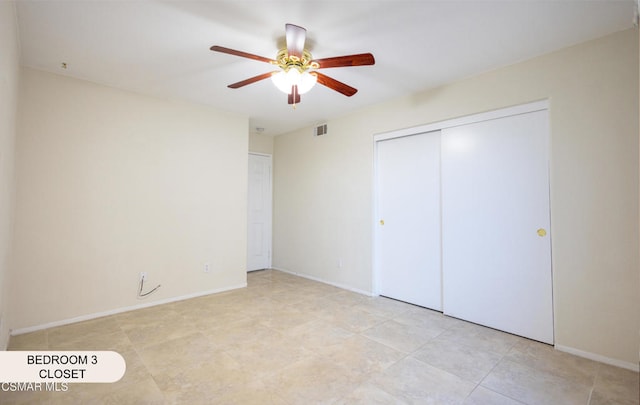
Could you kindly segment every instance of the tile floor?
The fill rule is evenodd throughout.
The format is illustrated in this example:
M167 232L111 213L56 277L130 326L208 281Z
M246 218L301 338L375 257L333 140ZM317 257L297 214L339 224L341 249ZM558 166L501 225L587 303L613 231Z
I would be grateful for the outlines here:
M445 316L440 313L381 297L371 298L277 271L267 270L249 274L247 288L130 312L13 337L10 342L10 350L114 350L124 355L128 368L122 380L112 384L70 384L67 392L0 393L0 403L67 404L433 404L639 404L638 374L556 351L549 346Z

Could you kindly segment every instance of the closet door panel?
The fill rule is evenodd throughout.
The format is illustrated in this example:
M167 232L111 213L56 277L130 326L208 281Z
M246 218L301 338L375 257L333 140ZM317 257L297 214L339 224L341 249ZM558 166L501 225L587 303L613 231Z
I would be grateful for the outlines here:
M443 257L443 309L446 314L544 342L553 343L553 324L548 165L548 115L546 110L454 127L442 130L442 235Z
M440 172L440 131L381 141L377 142L377 199L379 215L377 237L377 279L378 291L381 295L441 311Z

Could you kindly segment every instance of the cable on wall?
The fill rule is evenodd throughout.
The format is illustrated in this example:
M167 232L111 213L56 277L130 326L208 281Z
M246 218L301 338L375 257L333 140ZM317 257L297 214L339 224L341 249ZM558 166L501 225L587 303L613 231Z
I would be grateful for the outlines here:
M158 290L161 286L159 283L156 287L149 291L145 293L143 293L144 283L145 276L143 274L140 278L138 297L141 298L145 297L153 293Z

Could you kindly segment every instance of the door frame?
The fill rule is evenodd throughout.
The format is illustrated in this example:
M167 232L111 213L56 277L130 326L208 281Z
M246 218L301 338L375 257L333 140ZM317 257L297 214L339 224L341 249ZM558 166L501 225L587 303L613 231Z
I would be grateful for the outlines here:
M427 132L431 132L453 127L516 115L545 110L549 110L549 100L545 99L524 104L502 108L470 115L445 120L423 125L374 134L373 139L373 187L372 194L373 206L372 231L373 235L372 258L372 279L371 291L374 296L380 296L379 280L380 268L380 261L378 257L380 242L379 223L380 215L378 203L378 194L379 190L378 181L379 174L378 159L378 142L390 139L416 135ZM552 286L552 299L553 311L555 316L555 290ZM554 275L552 270L552 285L554 284ZM553 257L552 255L551 266L553 270ZM554 315L554 330L556 325ZM553 227L551 220L551 228Z
M273 235L273 170L273 156L269 154L254 152L248 152L248 155L252 155L257 156L264 157L269 159L270 166L269 181L269 204L268 235L269 235L268 242L268 255L267 268L270 268L272 265L272 253L273 243L272 239ZM249 223L249 212L247 209L247 237L248 239L249 235L248 229ZM249 270L247 265L247 272L253 271L255 270ZM247 200L247 207L249 207L249 203ZM248 259L248 249L247 251L247 261ZM247 238L247 245L249 245ZM247 196L248 199L248 193Z

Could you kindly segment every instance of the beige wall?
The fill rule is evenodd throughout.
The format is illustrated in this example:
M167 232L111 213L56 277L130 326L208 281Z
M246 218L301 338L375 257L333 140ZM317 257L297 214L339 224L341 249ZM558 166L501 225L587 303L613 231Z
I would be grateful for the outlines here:
M272 136L256 134L249 134L249 150L250 152L273 155L274 138Z
M16 126L16 120L19 74L19 56L14 2L0 2L0 56L0 109L0 350L6 349L9 333L8 308L9 304L8 295L9 289L8 278L11 256L13 223L14 173L14 165Z
M16 162L17 178L15 250L15 271L11 280L12 328L25 329L122 308L246 285L246 215L248 124L246 118L222 113L205 107L157 99L31 69L22 69ZM144 300L136 299L140 271L148 272L148 285L163 284L158 292ZM212 273L204 274L204 263L211 263Z
M629 30L438 88L366 109L358 113L329 122L329 135L313 138L307 129L276 137L274 148L274 266L362 291L372 291L373 193L373 134L424 124L546 98L550 98L551 138L551 201L556 345L560 348L629 367L637 367L640 302L638 252L638 33L634 30Z

